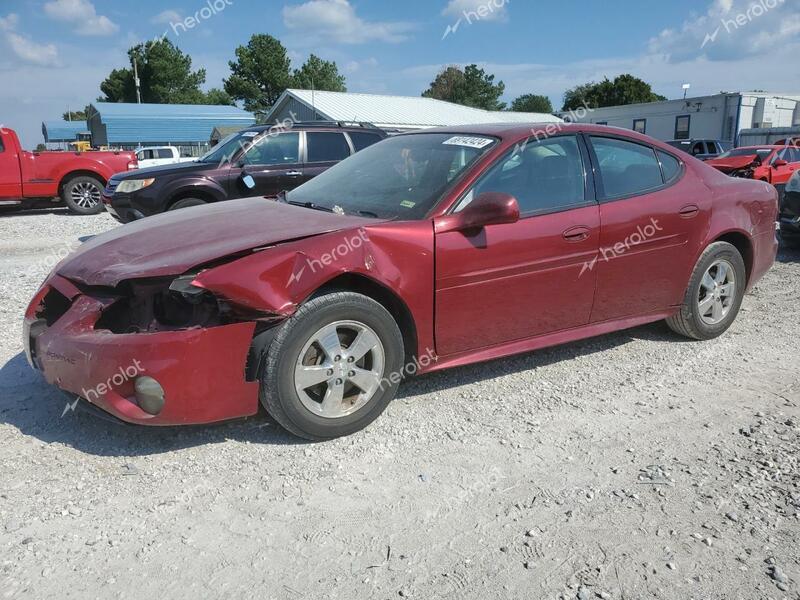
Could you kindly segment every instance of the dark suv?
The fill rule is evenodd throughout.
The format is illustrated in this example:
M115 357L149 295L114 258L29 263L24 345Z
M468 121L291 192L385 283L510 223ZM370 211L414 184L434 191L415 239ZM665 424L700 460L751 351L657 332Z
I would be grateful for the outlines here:
M228 136L204 156L192 162L154 167L116 174L109 181L103 193L103 201L109 213L118 220L125 223L167 211L219 201L254 196L276 196L282 191L290 191L352 154L385 138L385 132L369 124L351 124L315 121L295 124L290 128L274 126L254 126Z

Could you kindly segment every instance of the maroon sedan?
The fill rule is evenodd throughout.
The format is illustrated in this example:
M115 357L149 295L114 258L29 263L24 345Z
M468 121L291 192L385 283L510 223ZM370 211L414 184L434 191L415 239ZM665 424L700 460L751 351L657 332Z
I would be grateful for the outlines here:
M665 319L673 331L703 341L722 334L736 318L745 292L771 268L776 252L777 193L768 183L730 178L697 160L643 135L599 125L486 126L432 130L389 138L357 154L277 200L239 200L156 216L91 239L53 271L26 311L25 343L30 361L52 383L126 422L155 425L203 423L254 415L260 403L287 430L310 439L327 439L355 432L373 421L394 397L401 377L497 358Z

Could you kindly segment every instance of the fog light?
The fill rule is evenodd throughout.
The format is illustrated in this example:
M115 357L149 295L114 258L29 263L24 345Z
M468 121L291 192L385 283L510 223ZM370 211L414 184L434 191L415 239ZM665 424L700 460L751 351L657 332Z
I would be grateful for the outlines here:
M135 393L139 406L147 413L153 415L158 415L163 408L165 401L165 393L163 388L159 382L153 378L148 376L143 376L136 379L134 383Z

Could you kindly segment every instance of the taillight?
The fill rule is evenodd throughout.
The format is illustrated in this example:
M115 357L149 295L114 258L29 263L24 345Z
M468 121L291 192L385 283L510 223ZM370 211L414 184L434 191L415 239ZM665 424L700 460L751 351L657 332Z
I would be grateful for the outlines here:
M135 160L133 160L128 162L127 166L127 170L134 170L138 168L138 162Z

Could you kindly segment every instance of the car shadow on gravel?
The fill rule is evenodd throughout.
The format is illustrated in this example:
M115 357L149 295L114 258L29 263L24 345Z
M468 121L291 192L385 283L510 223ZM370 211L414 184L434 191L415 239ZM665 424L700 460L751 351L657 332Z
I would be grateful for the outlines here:
M23 354L19 354L0 367L0 423L11 425L23 433L46 443L61 443L92 455L131 457L164 453L186 448L234 440L243 443L285 445L303 445L309 443L287 433L261 412L253 418L206 426L162 427L149 427L119 424L101 419L94 415L65 408L75 400L44 382L39 374L30 368Z
M522 354L410 378L402 384L397 397L402 398L428 393L442 391L454 387L528 371L534 372L538 368L592 354L607 351L637 341L661 342L686 345L686 349L691 352L691 346L700 343L680 336L671 331L664 322L659 322L650 324Z
M65 206L55 205L57 206L51 206L32 208L6 207L0 207L0 218L10 218L53 214L53 215L74 217L77 216L87 216L73 213Z

